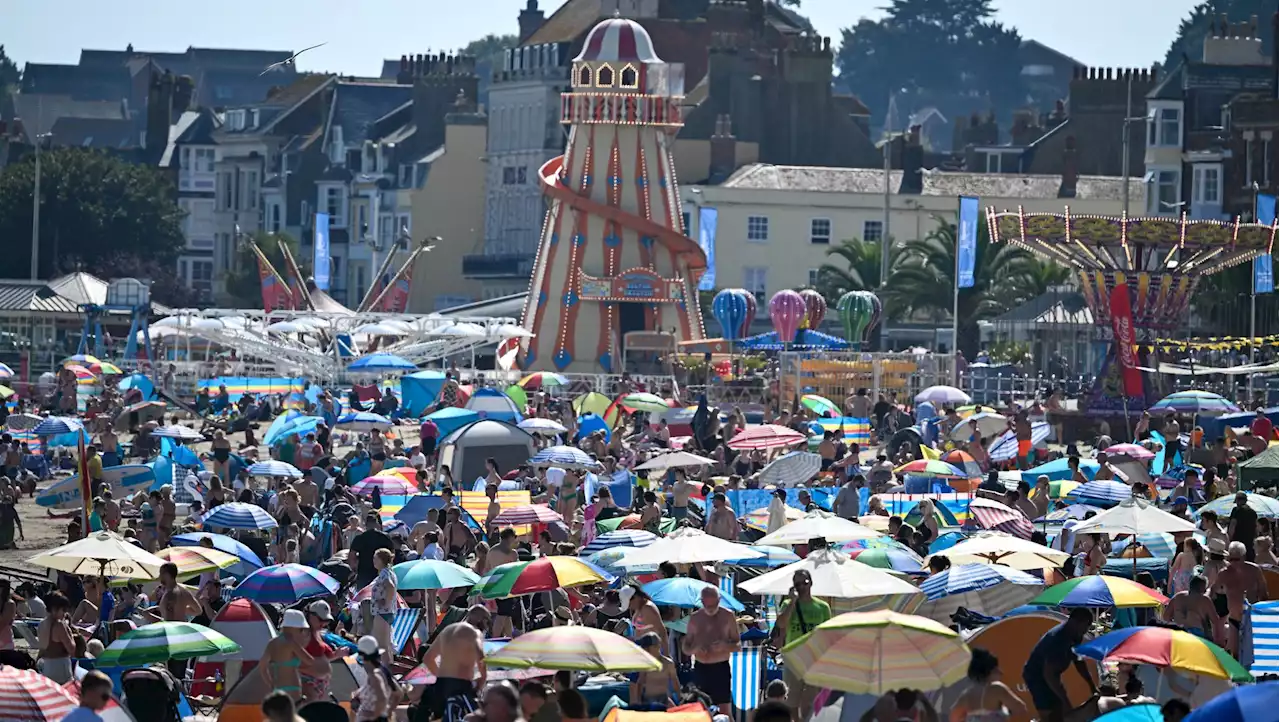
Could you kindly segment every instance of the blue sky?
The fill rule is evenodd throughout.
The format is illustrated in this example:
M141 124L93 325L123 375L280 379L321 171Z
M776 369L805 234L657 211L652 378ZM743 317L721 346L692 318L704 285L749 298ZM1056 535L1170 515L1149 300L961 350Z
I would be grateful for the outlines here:
M329 44L300 58L299 69L368 76L379 72L382 59L456 48L487 33L515 32L517 13L526 0L216 0L212 2L176 2L172 0L137 0L121 5L95 0L20 0L6 4L0 41L15 61L74 63L81 48L122 49L131 42L138 50L181 51L187 46L295 50L321 42ZM1144 67L1163 58L1180 22L1197 0L993 0L1000 20L1019 29L1023 37L1035 39L1086 64L1097 66ZM862 17L878 17L885 0L802 0L802 10L822 33L838 38L839 31ZM549 14L562 0L541 0Z

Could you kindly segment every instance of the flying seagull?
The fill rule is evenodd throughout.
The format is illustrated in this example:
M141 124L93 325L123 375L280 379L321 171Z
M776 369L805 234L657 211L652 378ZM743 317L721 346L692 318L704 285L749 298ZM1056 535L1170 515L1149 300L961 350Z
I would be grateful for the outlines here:
M310 50L324 46L328 42L324 42L301 50L284 60L268 66L260 75L260 77L274 70L295 65L296 59L302 54Z

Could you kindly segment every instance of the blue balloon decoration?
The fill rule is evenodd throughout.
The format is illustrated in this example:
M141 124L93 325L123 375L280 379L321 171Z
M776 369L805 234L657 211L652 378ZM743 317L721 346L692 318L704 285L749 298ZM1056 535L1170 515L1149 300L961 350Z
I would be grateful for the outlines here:
M713 299L712 308L712 314L721 327L722 338L731 341L741 340L742 336L742 327L748 311L748 303L743 293L735 289L725 289L718 292Z

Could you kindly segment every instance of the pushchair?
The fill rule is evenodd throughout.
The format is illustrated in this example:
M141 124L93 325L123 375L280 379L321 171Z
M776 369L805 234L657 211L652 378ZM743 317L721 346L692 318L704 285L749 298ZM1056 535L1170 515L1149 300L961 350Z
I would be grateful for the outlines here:
M136 722L182 722L179 706L181 695L178 682L167 669L157 666L128 670L122 676L121 683L125 704Z

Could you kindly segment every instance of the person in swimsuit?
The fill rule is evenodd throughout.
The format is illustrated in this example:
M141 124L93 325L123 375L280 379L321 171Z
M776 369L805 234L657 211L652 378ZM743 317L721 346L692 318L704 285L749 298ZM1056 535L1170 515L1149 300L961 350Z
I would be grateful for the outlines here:
M414 719L418 722L444 719L446 707L469 707L474 710L478 699L477 691L485 687L487 680L487 666L484 659L483 642L491 620L489 611L479 604L468 609L466 619L441 629L421 660L429 673L436 676L437 682L427 689Z
M447 521L444 530L444 539L447 551L447 559L454 562L465 565L466 557L470 548L474 542L474 536L465 523L461 521L459 507L449 507L446 517Z
M1177 624L1187 631L1200 637L1220 644L1222 635L1222 624L1221 617L1206 593L1208 586L1206 578L1201 575L1195 575L1190 578L1186 589L1174 594L1162 612L1162 617L1165 621Z
M1228 545L1227 556L1228 563L1225 569L1218 573L1217 580L1224 590L1228 607L1227 620L1229 624L1226 648L1239 658L1239 637L1242 627L1244 612L1247 604L1268 600L1267 584L1260 568L1257 564L1246 560L1247 551L1244 542L1234 541Z
M296 701L301 699L302 693L300 670L305 664L309 670L314 662L312 656L304 650L311 632L305 615L301 610L291 609L285 611L281 625L280 634L269 642L257 667L270 689L287 694Z
M1074 653L1073 648L1082 642L1094 620L1092 611L1085 608L1074 608L1067 620L1050 630L1034 646L1022 670L1023 681L1036 707L1036 717L1043 722L1061 722L1073 706L1061 678L1069 666L1073 666L1096 695L1098 688L1087 666Z
M232 449L230 441L225 438L225 433L221 430L216 430L211 445L214 462L214 466L213 473L223 479L231 478L230 469L230 461Z
M76 643L68 618L70 603L67 597L60 592L54 592L46 598L47 617L40 623L37 632L39 647L39 667L42 674L59 684L65 684L73 678L73 658L76 653Z
M631 614L631 625L637 637L649 632L657 633L662 641L660 652L665 655L669 654L667 632L660 613L657 607L646 592L637 585L628 585L619 590L619 596L623 609Z
M963 693L951 712L951 722L1004 722L1012 716L1025 716L1026 708L1021 698L999 679L1002 674L997 656L984 649L973 648L967 675L971 686Z
M672 660L659 652L661 640L657 634L651 632L643 635L636 641L637 645L659 660L664 668L659 672L642 672L635 675L630 684L630 700L629 709L656 711L664 711L676 704L676 698L681 686L676 674L676 669Z
M1190 582L1195 573L1196 567L1203 565L1204 561L1203 549L1197 540L1191 536L1183 541L1183 549L1176 556L1170 570L1170 592L1172 596L1189 589Z

